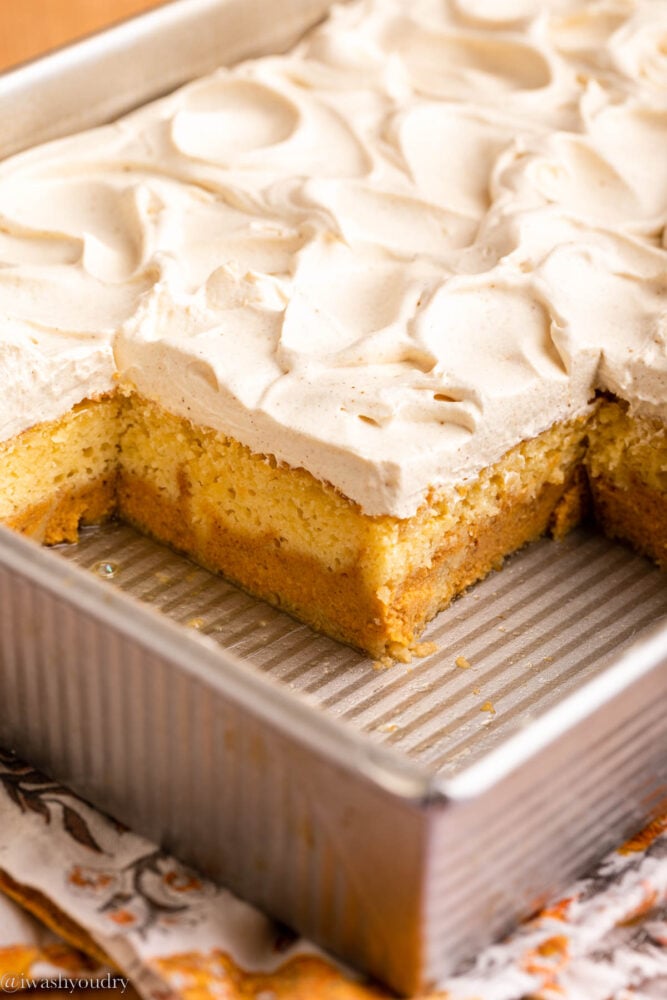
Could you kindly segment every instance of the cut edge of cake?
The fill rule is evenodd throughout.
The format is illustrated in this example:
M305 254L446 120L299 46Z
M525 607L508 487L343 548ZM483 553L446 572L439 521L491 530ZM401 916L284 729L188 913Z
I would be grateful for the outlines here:
M560 538L585 517L590 492L596 517L607 536L624 539L664 568L667 564L667 429L658 421L630 415L626 404L609 397L599 399L588 414L554 426L532 439L522 441L471 481L449 490L433 490L413 517L369 516L332 486L305 470L285 466L210 428L198 426L125 387L96 400L86 400L59 421L37 425L0 446L2 463L1 522L46 544L75 541L80 524L98 523L116 515L318 630L386 662L420 652L419 638L426 624L458 594L502 564L504 558L547 532Z

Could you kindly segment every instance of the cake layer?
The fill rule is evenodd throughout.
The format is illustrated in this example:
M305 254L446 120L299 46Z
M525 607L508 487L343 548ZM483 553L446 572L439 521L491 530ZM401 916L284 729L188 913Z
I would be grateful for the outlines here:
M326 633L378 656L395 655L415 644L425 624L457 594L502 562L503 557L547 530L582 461L587 422L582 419L549 430L536 439L519 444L472 484L447 495L434 496L411 520L365 515L354 503L303 470L295 470L255 454L232 439L164 411L159 405L133 395L126 403L127 428L122 436L118 507L121 516L149 534L193 556L199 562Z
M597 519L606 535L631 542L636 549L667 569L667 427L659 421L630 415L627 406L617 401L605 401L594 423L587 460L591 490Z
M559 537L582 519L589 486L583 472L585 459L599 520L610 535L626 539L664 566L667 540L666 429L657 421L629 416L626 406L605 398L586 416L555 426L533 439L521 442L473 480L454 489L434 491L412 519L365 515L359 505L303 469L294 469L257 453L212 428L201 427L139 395L120 393L80 405L65 419L33 428L4 445L0 492L4 504L0 520L47 543L75 540L79 523L99 522L114 513L316 628L381 658L410 656L426 623L466 587L501 565L504 557L548 530Z
M629 542L636 550L652 559L663 569L667 569L667 495L663 492L658 492L639 480L632 487L622 486L611 476L602 475L593 480L591 486L597 522L607 537Z
M18 514L2 521L6 526L47 545L78 541L80 526L104 523L117 512L117 498L115 476L105 475L87 486L61 488L50 498L30 504Z
M97 400L85 400L60 420L42 423L5 442L0 443L0 522L48 544L64 541L76 541L80 523L99 523L114 513L116 508L116 480L118 468L118 446L121 424L119 415L120 400L116 392Z

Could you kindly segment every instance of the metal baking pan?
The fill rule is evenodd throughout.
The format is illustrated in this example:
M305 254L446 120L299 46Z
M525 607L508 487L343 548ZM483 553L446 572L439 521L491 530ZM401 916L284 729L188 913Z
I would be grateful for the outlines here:
M120 524L84 531L80 545L50 551L0 528L0 740L114 815L343 957L407 994L430 985L564 887L569 880L667 804L667 671L667 578L642 558L582 528L560 543L541 541L521 552L441 614L426 633L439 650L423 660L378 671L366 657L320 635ZM255 0L179 1L0 78L0 131L6 152L68 129L100 121L222 61L256 50L286 46L328 6L325 2L280 3L280 25L272 25L274 6Z

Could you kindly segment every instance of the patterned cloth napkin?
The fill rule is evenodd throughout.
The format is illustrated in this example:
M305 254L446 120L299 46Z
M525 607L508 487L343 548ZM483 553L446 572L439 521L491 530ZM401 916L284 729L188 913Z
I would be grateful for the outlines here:
M0 886L7 898L0 896L0 991L13 992L36 981L64 975L76 983L131 983L146 1000L375 1000L388 994L341 966L306 941L295 936L225 890L212 885L151 844L117 824L9 753L0 752ZM667 1000L667 816L602 861L587 877L575 883L561 900L518 929L508 940L484 951L466 971L443 982L434 997L467 1000Z
M11 993L35 987L46 982L56 984L69 980L81 985L89 980L97 982L106 970L99 969L99 964L82 952L67 944L8 898L0 897L0 992Z

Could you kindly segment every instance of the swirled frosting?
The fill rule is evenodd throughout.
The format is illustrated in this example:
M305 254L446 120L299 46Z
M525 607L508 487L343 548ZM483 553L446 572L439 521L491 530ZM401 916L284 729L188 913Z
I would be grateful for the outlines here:
M412 515L433 489L467 481L521 439L588 409L596 390L611 390L636 410L667 419L667 2L663 0L360 0L339 6L290 53L221 70L114 124L16 156L0 167L1 437L62 413L80 397L105 391L118 377L174 412L215 428L338 487L368 514Z

